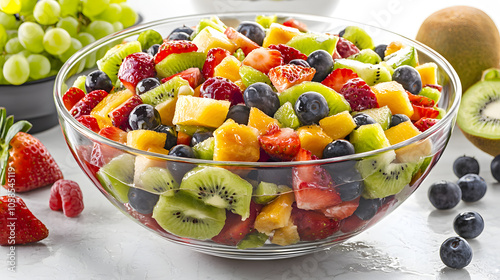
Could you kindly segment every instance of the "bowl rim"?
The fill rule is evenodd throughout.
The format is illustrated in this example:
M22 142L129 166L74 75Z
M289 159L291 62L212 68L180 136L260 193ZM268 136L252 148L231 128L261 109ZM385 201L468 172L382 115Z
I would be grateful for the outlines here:
M184 163L210 165L250 167L290 167L315 164L319 165L345 161L358 160L368 157L377 155L413 144L429 137L449 124L454 125L462 94L462 87L457 73L448 61L438 53L429 47L417 41L383 28L342 18L296 13L271 13L279 18L292 18L318 22L333 22L337 21L382 31L389 34L394 35L411 43L418 51L423 52L431 58L449 75L451 85L455 93L454 100L443 118L430 128L418 135L402 142L384 148L346 156L308 161L272 162L221 161L199 159L183 158L155 153L141 150L108 139L90 130L71 116L64 106L62 100L62 86L65 78L76 63L101 45L112 40L123 39L135 35L139 32L160 25L178 22L203 19L214 15L223 18L235 18L271 14L268 12L230 12L226 13L209 13L174 17L157 20L136 25L102 38L86 46L78 51L64 63L56 77L53 93L57 111L60 117L80 133L92 140L132 154L150 157L161 160Z

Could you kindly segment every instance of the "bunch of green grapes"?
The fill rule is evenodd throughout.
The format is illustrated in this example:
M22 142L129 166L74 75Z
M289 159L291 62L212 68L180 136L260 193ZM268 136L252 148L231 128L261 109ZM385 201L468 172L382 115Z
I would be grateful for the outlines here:
M77 51L83 47L107 35L133 25L137 20L138 14L123 0L0 0L0 84L6 84L19 85L32 80L36 80L55 75L66 60ZM92 67L95 63L95 57L94 61L86 60L85 67Z

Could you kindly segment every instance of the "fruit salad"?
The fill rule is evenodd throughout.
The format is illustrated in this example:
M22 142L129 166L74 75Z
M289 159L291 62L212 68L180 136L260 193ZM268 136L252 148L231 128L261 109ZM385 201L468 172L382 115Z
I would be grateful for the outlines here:
M153 30L143 31L135 40L116 45L97 61L98 70L79 77L61 98L70 115L93 132L134 149L148 152L124 153L114 147L98 143L80 149L79 153L86 154L84 168L92 174L106 192L122 203L129 214L154 230L182 238L205 240L242 249L264 246L282 246L320 240L338 240L356 234L377 221L397 202L399 193L404 198L415 189L423 174L429 171L435 149L431 139L410 141L437 123L445 112L437 107L442 88L438 83L437 64L419 62L416 48L396 41L377 45L366 31L356 26L347 26L339 32L317 33L295 19L280 21L274 16L259 16L253 21L245 21L231 27L216 17L201 20L196 26L180 26L164 36ZM354 155L390 147L402 142L409 143L379 154L349 160ZM228 162L249 164L249 168ZM269 167L260 169L254 162Z

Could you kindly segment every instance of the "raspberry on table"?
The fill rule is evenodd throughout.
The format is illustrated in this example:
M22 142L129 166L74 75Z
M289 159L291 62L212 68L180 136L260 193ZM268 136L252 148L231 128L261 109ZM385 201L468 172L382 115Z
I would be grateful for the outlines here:
M74 217L78 215L82 212L84 208L83 197L79 184L71 180L67 180L61 179L56 181L51 188L51 193L49 203L51 210L58 211L62 210L65 216L70 217Z

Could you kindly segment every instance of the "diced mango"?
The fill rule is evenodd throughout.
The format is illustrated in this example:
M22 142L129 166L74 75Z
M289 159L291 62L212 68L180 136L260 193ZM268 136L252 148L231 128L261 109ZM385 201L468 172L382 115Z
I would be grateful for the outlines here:
M421 65L415 67L415 68L419 73L421 77L422 83L422 85L431 84L435 85L438 83L437 80L437 65L432 62L428 62L430 63L425 63Z
M290 219L292 209L292 205L295 199L293 192L285 193L279 196L268 204L264 206L259 214L258 214L254 223L254 227L260 232L265 233L269 235L273 230L285 227L288 223Z
M295 28L285 26L281 24L276 23L272 23L263 42L263 47L267 47L271 45L285 44L289 41L294 37L301 34L300 30L299 30Z
M391 145L394 145L409 139L417 135L421 134L421 132L413 125L411 121L406 121L390 128L385 131L385 134Z
M294 244L300 241L300 237L298 233L297 226L293 224L293 222L291 218L287 225L281 228L275 230L273 236L271 240L272 243L275 244L283 246Z
M127 133L127 146L142 150L147 151L151 148L155 147L158 148L162 148L164 147L167 135L165 133L161 133L151 130L134 130Z
M324 147L334 140L325 133L321 127L317 125L312 125L310 126L305 126L301 127L297 130L302 148L311 151L311 153L319 158L322 158Z
M393 115L396 114L406 114L410 119L414 112L413 107L409 100L408 95L402 85L394 81L389 82L385 82L374 85L372 89L376 96L379 107L388 106L391 111Z
M207 53L210 49L219 47L227 50L232 54L237 48L236 44L230 41L225 34L213 28L214 27L207 26L200 31L193 40L192 42L198 47L198 51Z
M272 126L277 125L279 128L279 121L267 115L256 107L251 107L249 116L248 125L249 126L257 129L259 133L259 135L262 135L266 133Z
M231 119L229 119L213 132L215 144L214 145L214 152L213 159L217 161L244 161L255 162L259 160L260 156L260 148L258 140L258 131L254 128L244 125L238 124Z
M226 78L234 82L235 82L242 79L239 73L239 69L241 66L241 62L235 57L231 55L226 57L214 68L214 76L217 76Z
M112 122L108 115L109 113L127 100L135 94L128 90L121 91L109 94L96 106L91 111L90 115L96 118L98 122L100 128L106 127L108 126L112 126Z
M335 115L330 116L323 119L319 121L319 125L328 136L335 140L344 138L352 132L356 126L356 124L353 119L351 114L347 111L343 111Z
M400 50L404 47L403 43L399 41L394 41L390 43L389 44L386 49L384 55L387 56L388 56Z
M175 125L186 125L210 127L216 128L223 124L226 118L230 105L229 101L197 97L187 95L183 95L178 97L178 98L174 115L172 122Z

